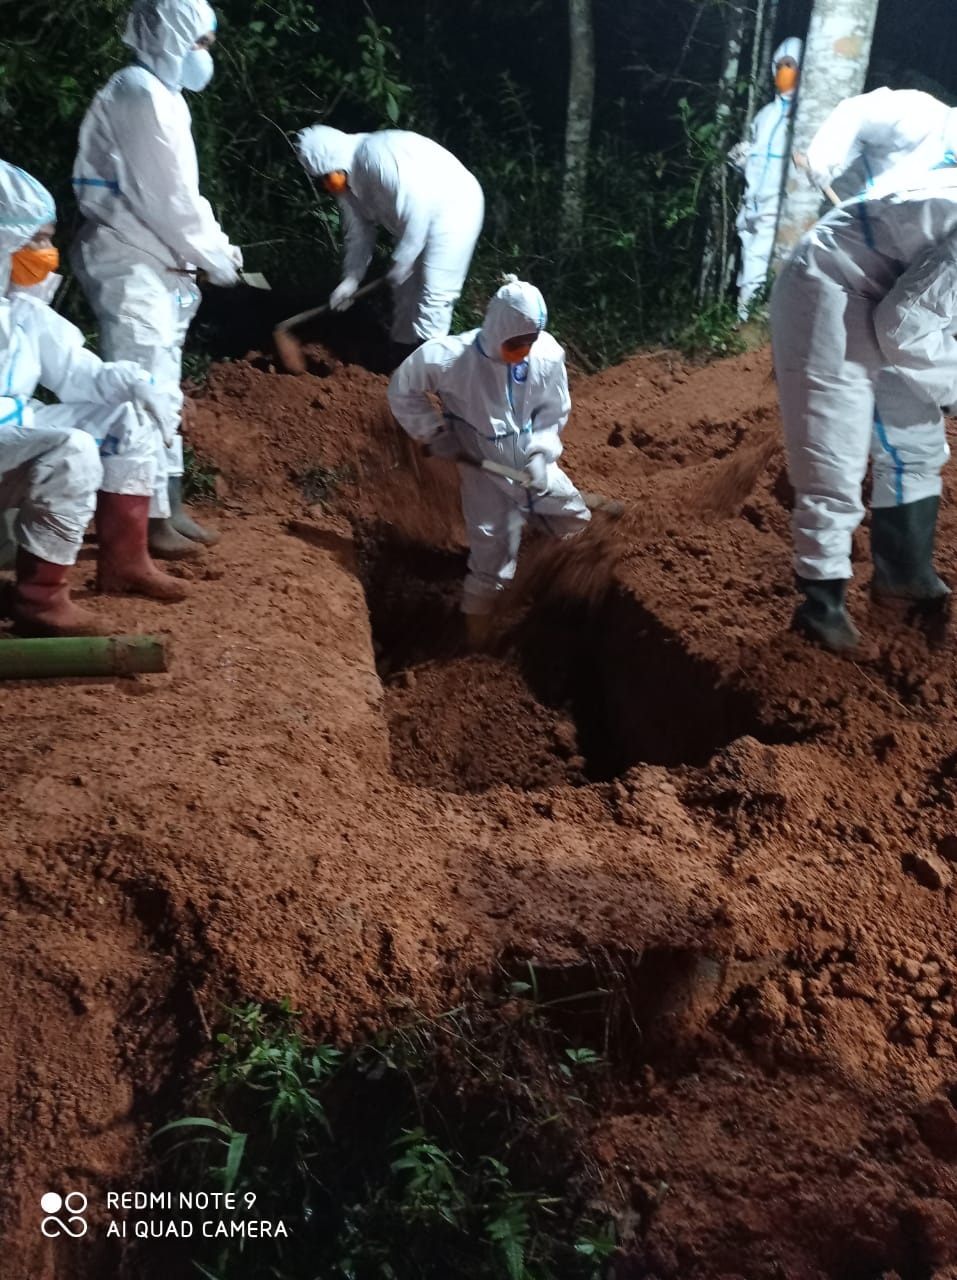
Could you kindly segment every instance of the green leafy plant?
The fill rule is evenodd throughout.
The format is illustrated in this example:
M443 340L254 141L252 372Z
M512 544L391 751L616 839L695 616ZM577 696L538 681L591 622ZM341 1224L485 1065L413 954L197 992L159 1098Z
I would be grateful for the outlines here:
M213 502L216 498L216 478L218 471L212 464L202 461L191 446L185 444L183 454L184 469L183 478L183 499L188 502Z
M205 1247L191 1243L190 1263L208 1280L312 1280L319 1275L350 1280L431 1280L458 1274L488 1280L599 1280L616 1240L613 1226L592 1221L567 1189L573 1140L564 1155L556 1137L562 1108L585 1105L550 1082L563 1078L547 1064L559 1045L543 1025L528 1023L529 1041L517 1040L515 1027L463 1006L436 1019L417 1018L348 1051L312 1042L303 1032L300 1015L286 1002L275 1008L249 1004L229 1009L207 1077L188 1115L161 1128L155 1140L164 1157L162 1181L178 1177L184 1187L217 1186L254 1201L258 1218L288 1221L289 1236L250 1248L241 1239ZM541 1079L522 1078L532 1044L542 1048ZM456 1075L483 1082L479 1095L466 1105ZM567 1061L591 1068L597 1055L574 1049Z

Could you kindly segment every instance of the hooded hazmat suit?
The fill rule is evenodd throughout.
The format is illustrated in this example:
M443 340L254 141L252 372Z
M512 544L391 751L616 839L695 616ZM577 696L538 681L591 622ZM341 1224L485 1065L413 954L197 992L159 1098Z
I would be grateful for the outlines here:
M945 161L945 138L953 131L950 123L951 109L927 93L915 90L892 90L886 87L845 99L828 116L815 134L807 149L806 156L810 178L819 188L830 184L841 198L874 194L878 179L882 190L896 185L898 169L902 182L910 171L930 170Z
M745 320L751 301L766 285L773 246L788 154L789 139L795 91L776 93L775 99L756 114L746 138L735 147L728 159L744 173L745 189L736 221L741 247L741 262L737 280L739 316ZM804 44L798 37L790 37L782 42L773 53L771 73L774 78L783 59L792 57L800 68Z
M131 362L105 363L85 348L81 331L27 291L8 291L11 254L27 243L41 227L56 220L53 198L33 177L0 161L0 508L19 507L16 542L35 556L56 566L73 564L94 509L97 491L127 495L149 495L155 482L157 426L141 406L148 403L155 414L150 375ZM38 384L53 392L62 403L47 406L31 398Z
M422 442L442 441L442 454L503 463L514 469L537 468L540 478L534 489L527 489L508 479L461 464L462 502L470 549L462 606L464 613L479 614L489 611L495 598L514 577L523 525L533 519L554 536L565 537L581 532L590 517L580 494L556 462L562 453L561 433L571 409L563 350L544 329L547 316L544 300L536 287L512 277L490 300L481 329L429 341L405 360L392 376L387 395L395 417L412 438ZM527 358L518 364L507 364L500 349L505 341L525 334L537 334ZM443 412L440 419L428 397L430 392L438 397Z
M396 240L390 273L394 294L392 337L397 343L410 344L449 334L454 304L461 291L484 218L484 197L477 179L449 152L428 138L406 131L391 130L369 134L350 135L321 124L303 130L298 137L298 152L304 168L315 177L339 171L347 173L348 187L337 196L345 234L343 281L336 293L346 303L365 275L373 255L377 225L382 225Z
M164 434L169 443L160 456L161 469L150 513L155 518L170 515L167 480L183 474L182 440L179 433L183 402L180 386L183 342L200 300L194 270L201 267L217 285L235 285L242 259L239 250L231 245L199 189L198 166L189 110L182 93L184 65L197 40L215 27L215 15L206 0L134 0L123 40L135 53L137 61L113 75L95 97L81 125L72 183L85 221L72 249L75 270L99 320L103 351L111 359L133 359L150 371L164 399Z
M921 181L878 199L864 199L837 207L805 234L777 277L770 302L773 351L794 497L795 569L802 584L845 583L851 576L851 539L863 515L861 488L870 452L873 464L872 533L876 592L920 600L947 594L930 566L942 468L949 455L941 407L957 401L957 166L918 175ZM887 572L875 536L885 545L888 531L903 526L896 553L900 570Z

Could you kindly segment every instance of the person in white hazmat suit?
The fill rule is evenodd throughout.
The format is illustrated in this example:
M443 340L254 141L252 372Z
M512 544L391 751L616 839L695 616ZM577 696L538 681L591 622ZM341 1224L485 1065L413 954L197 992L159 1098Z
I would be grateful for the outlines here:
M130 591L165 600L183 599L184 585L158 570L147 555L147 512L156 472L156 438L161 407L150 375L131 362L105 363L85 348L81 332L30 292L43 284L59 263L52 241L56 214L52 197L38 181L14 166L0 162L0 508L16 508L16 578L10 612L18 631L33 635L96 634L100 629L94 616L71 601L66 581L67 568L75 562L87 526L96 507L99 546L96 584L104 591ZM47 406L32 399L38 384L53 392L62 403Z
M405 355L422 341L449 334L454 304L461 292L484 219L484 196L478 180L449 152L429 138L400 129L351 136L325 125L314 125L298 134L298 153L303 167L337 198L344 230L345 246L342 279L328 300L334 311L349 307L372 259L378 225L383 225L396 241L388 276L393 292L393 318L391 334L397 354Z
M201 556L201 544L213 544L219 537L193 521L182 505L183 448L180 427L184 400L180 386L185 335L201 301L195 271L200 267L215 285L236 285L243 255L229 241L199 189L198 167L190 114L182 90L200 91L211 79L215 16L206 0L134 0L123 39L136 55L136 61L113 75L95 97L81 125L73 177L74 189L85 221L74 244L71 260L100 325L103 352L109 359L133 359L151 372L165 397L165 447L150 515L150 549L166 560Z
M563 348L544 329L548 313L539 289L510 275L489 302L481 329L428 341L405 360L391 377L387 395L394 416L412 438L425 444L432 455L479 463L486 460L527 472L530 487L463 463L459 464L463 511L471 550L461 603L473 642L480 643L487 633L487 619L496 599L514 577L523 527L532 520L550 534L562 538L582 533L590 517L580 493L557 464L562 451L561 433L571 410ZM443 414L438 416L429 394L437 395Z
M949 455L942 409L957 399L957 169L949 140L943 150L952 154L948 166L917 174L910 186L835 208L805 234L777 277L771 297L772 346L793 490L796 585L805 597L795 611L793 626L833 650L853 649L861 638L846 609L852 536L863 516L862 487L870 452L872 463L871 530L872 594L877 600L896 599L937 607L950 591L933 567L933 549L942 484L940 472Z
M729 162L744 173L745 187L736 222L741 248L741 260L737 280L739 317L746 320L752 301L766 286L774 242L786 166L788 162L791 121L799 79L803 42L798 37L790 37L782 42L774 52L771 68L775 86L775 99L756 114L747 136L730 153Z
M801 158L811 180L819 189L829 184L841 199L872 194L879 179L882 189L895 184L894 172L901 169L901 181L909 170L930 170L942 162L945 149L944 140L951 132L951 108L929 94L916 90L894 90L884 87L843 100L822 123Z

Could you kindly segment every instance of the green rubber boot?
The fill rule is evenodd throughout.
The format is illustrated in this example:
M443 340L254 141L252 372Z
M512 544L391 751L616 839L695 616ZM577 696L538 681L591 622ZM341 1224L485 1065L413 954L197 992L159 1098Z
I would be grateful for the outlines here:
M168 489L171 511L170 521L176 532L189 539L207 546L212 546L219 542L221 535L217 532L205 528L196 522L184 508L182 494L183 476L169 476L168 481Z
M940 497L932 496L918 501L893 507L873 508L871 515L871 550L874 569L871 588L874 599L901 599L916 602L939 601L950 595L950 589L933 568L933 552Z
M847 611L845 602L848 580L808 580L797 576L796 585L806 598L797 607L792 618L792 630L796 631L834 652L843 652L857 648L861 639L860 633L852 621Z

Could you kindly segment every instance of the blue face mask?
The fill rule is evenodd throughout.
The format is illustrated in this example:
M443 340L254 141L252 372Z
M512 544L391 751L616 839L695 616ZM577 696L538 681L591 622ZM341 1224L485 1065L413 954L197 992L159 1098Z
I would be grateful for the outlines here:
M181 74L181 83L183 88L195 92L200 92L210 83L214 72L214 64L210 52L205 49L191 49L184 57Z

